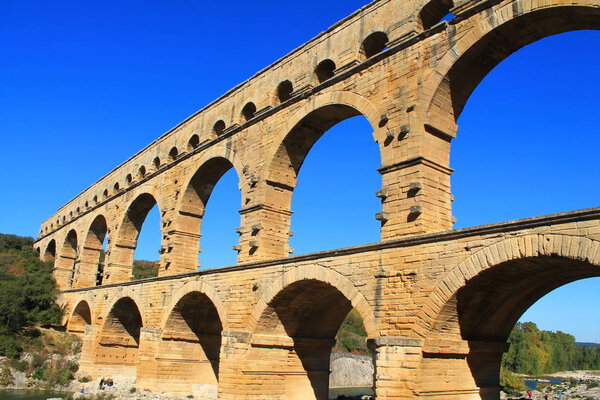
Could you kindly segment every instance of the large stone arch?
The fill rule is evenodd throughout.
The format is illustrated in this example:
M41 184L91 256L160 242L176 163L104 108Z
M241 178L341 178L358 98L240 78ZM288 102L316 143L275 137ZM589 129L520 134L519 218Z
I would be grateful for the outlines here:
M250 377L245 389L250 398L261 398L267 387L272 397L327 399L329 386L330 355L338 329L349 311L354 307L362 317L368 335L372 337L376 335L374 317L371 308L363 295L347 278L336 272L320 266L302 266L286 272L279 277L271 281L261 294L253 314L254 321L250 346L243 361L243 374Z
M235 151L227 146L217 146L209 149L190 166L191 171L183 183L181 195L175 211L173 229L169 239L172 243L175 250L169 257L171 261L168 270L169 274L189 272L195 271L198 264L198 252L200 247L201 227L206 207L213 190L226 172L233 168L237 174L240 191L244 191L247 186L245 183L246 177L242 172L244 168Z
M600 6L592 0L579 0L574 2L542 0L538 1L515 0L498 7L502 9L491 14L482 12L456 23L456 28L451 25L448 33L451 47L438 62L431 76L426 77L423 93L427 106L428 118L434 125L449 132L455 131L455 123L471 93L485 76L498 64L512 53L529 44L548 36L569 31L587 29L600 29ZM454 37L452 32L458 29L469 30L469 34Z
M58 256L55 262L55 269L54 273L57 285L60 289L66 289L72 287L73 280L76 273L78 261L79 247L78 235L76 229L71 229L67 233L58 253Z
M368 337L378 337L378 332L375 317L371 306L365 297L347 277L332 269L323 267L316 265L305 265L285 272L279 277L270 281L268 285L261 294L259 299L256 304L249 320L249 328L254 331L262 313L277 294L293 283L305 280L313 280L322 282L330 285L335 288L351 302L353 308L357 310L363 321Z
M497 265L514 260L544 256L549 257L561 257L588 263L594 265L600 265L600 242L585 237L555 234L533 234L520 236L502 240L497 243L482 248L461 262L441 279L429 296L424 308L423 321L430 321L427 325L431 327L431 322L437 318L440 312L449 299L471 279L483 271Z
M312 97L299 109L294 112L287 120L285 127L275 139L267 154L265 175L269 181L290 187L295 187L295 176L299 170L302 162L315 142L330 128L348 118L361 115L367 118L373 129L374 140L380 143L380 151L385 137L385 133L390 129L386 126L378 127L384 112L379 111L376 106L364 97L356 93L348 91L334 91L316 95ZM313 119L316 124L314 134L301 150L301 159L292 161L286 153L286 140L295 135L294 131L299 129L301 122ZM295 170L293 176L289 175L287 168L290 164Z
M227 323L223 305L214 288L201 280L195 280L186 283L174 293L161 321L161 333L157 345L157 354L156 361L144 366L141 378L145 384L154 387L170 387L169 392L180 393L191 393L195 387L201 386L206 393L212 393L216 395L219 379L219 374L221 359L222 333ZM160 373L166 369L170 370L169 374Z
M110 251L109 264L106 269L105 278L105 283L113 283L126 281L130 279L133 265L135 251L137 247L137 241L143 225L148 214L153 207L157 206L162 209L160 196L152 190L142 190L137 195L124 209L124 214L120 216L120 222L116 230L116 235L110 243ZM163 230L161 225L160 230Z
M349 118L362 115L368 120L373 130L373 137L379 144L380 160L384 151L390 151L391 146L385 147L386 135L390 128L383 122L388 120L384 113L363 96L349 91L334 91L315 95L304 101L302 106L289 115L281 129L274 133L273 141L266 150L260 172L251 172L257 176L251 176L251 186L256 185L258 189L253 192L255 199L243 209L243 226L249 227L261 224L261 232L268 233L268 237L252 237L252 230L245 228L249 234L243 233L240 242L242 249L239 258L240 262L256 258L254 254L257 249L251 244L255 242L262 259L284 257L289 254L289 240L292 196L297 183L297 176L301 166L313 145L333 126Z
M78 288L95 286L101 284L104 265L102 258L104 257L103 250L103 243L108 233L108 225L106 217L101 214L95 217L87 230L82 247L81 258L78 275L77 274L73 287Z
M499 395L499 377L502 354L508 349L507 339L512 328L519 318L535 301L556 288L579 279L600 276L600 242L585 237L556 234L532 234L505 239L478 250L446 274L429 297L424 306L427 323L420 374L421 385L429 388L440 368L452 372L439 387L441 391L451 389L479 394L482 399L497 399Z
M141 330L146 325L145 316L140 296L132 289L126 289L116 293L107 304L102 316L103 323L100 328L97 339L98 346L95 351L95 362L98 374L107 373L136 377L141 341Z
M213 286L201 279L195 279L187 282L171 294L170 301L167 307L165 308L160 321L160 325L163 329L173 309L182 298L188 294L194 292L198 292L207 296L215 307L222 322L224 331L230 329L229 324L229 319L224 305L217 291Z
M113 293L111 297L107 299L102 308L102 311L99 316L102 321L106 321L108 315L117 302L121 299L127 297L132 299L139 311L142 319L142 325L146 326L147 323L146 318L146 313L145 304L143 300L143 295L137 291L135 287L127 286L123 286L125 287L120 287Z

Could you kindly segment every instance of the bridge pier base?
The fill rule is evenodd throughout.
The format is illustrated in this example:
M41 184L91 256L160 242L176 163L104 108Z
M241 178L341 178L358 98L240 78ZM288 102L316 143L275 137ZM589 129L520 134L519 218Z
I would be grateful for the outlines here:
M79 372L86 374L93 378L95 377L95 372L94 374L95 366L94 358L95 348L95 344L96 342L95 337L97 326L92 324L88 324L85 328L84 334L80 337L82 344L79 366Z
M421 359L423 340L414 338L402 337L381 337L373 339L369 339L368 344L373 353L375 370L374 377L375 397L379 400L399 400L414 399L416 392L416 375Z
M139 365L136 380L137 385L141 388L156 391L159 389L158 381L158 377L164 374L164 371L161 372L156 361L156 356L158 354L162 331L160 329L143 327L140 331L140 343L143 343L143 347L140 348L139 361Z

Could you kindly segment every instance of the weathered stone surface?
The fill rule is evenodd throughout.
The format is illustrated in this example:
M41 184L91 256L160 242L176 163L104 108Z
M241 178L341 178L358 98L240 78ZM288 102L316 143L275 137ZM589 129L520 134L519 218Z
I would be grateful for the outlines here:
M457 131L456 121L471 91L496 64L522 46L558 32L600 27L600 3L596 0L413 1L378 0L363 8L207 106L106 175L43 223L35 245L43 259L53 259L69 330L83 337L81 369L96 378L121 375L136 380L136 388L190 395L200 387L218 387L219 399L326 399L329 380L329 356L339 324L352 307L362 316L372 346L375 370L374 388L378 399L497 399L499 362L508 333L520 315L537 299L562 284L600 274L600 208L452 231L449 155L450 144ZM299 168L312 145L334 124L362 113L370 122L381 154L381 243L286 258L289 252L291 201ZM205 206L213 186L230 167L238 173L242 195L237 266L195 273ZM128 283L139 231L147 213L156 203L160 207L162 236L160 278ZM109 243L105 262L99 264L102 242L108 235ZM449 11L455 15L451 22L440 21Z

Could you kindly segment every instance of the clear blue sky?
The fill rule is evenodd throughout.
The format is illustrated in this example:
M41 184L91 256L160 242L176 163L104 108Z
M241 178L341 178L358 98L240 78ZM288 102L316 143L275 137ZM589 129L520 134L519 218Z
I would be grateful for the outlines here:
M5 167L0 170L0 232L35 236L42 221L100 177L198 109L366 3L354 0L286 2L116 1L93 2L8 0L0 2L0 155ZM550 37L520 50L493 70L472 95L459 121L460 129L452 151L454 210L456 228L600 205L600 119L598 95L600 91L600 32L582 31ZM371 128L363 117L343 122L328 132L315 146L302 169L293 201L292 244L297 254L378 240L378 224L373 217L380 204L373 194L380 185L378 153L370 135ZM523 316L543 328L574 333L578 340L600 342L600 278L572 283L547 295ZM209 203L203 229L201 261L206 268L235 263L235 253L230 249L238 237L232 230L239 225L240 198L235 175L231 170L219 183ZM158 219L155 213L148 218L141 235L137 258L156 259L159 245ZM328 201L333 197L347 200L341 204Z

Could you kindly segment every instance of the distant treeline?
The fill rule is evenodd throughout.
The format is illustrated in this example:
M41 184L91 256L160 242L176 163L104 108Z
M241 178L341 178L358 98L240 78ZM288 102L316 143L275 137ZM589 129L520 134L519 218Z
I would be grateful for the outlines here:
M513 372L530 375L538 375L562 371L579 370L600 370L600 347L594 346L582 346L576 344L574 336L559 331L554 332L539 330L535 323L530 322L517 323L510 335L509 340L511 344L509 351L503 356L503 367Z

